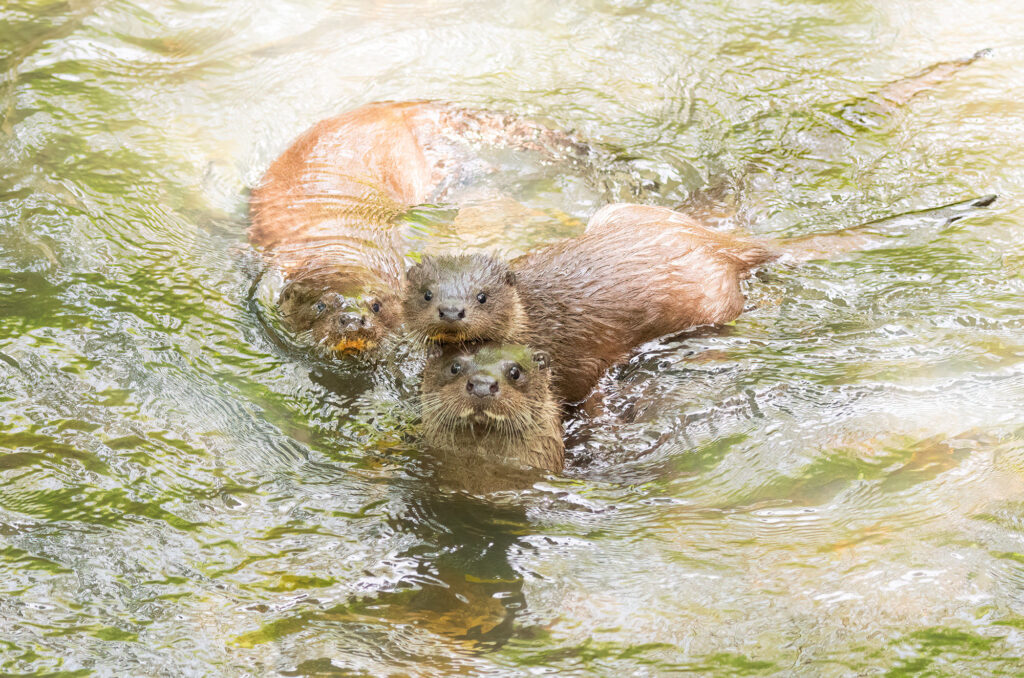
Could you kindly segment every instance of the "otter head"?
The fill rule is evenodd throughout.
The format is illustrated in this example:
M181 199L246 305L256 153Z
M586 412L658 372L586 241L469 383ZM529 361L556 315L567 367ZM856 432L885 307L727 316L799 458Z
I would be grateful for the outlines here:
M474 345L453 344L433 348L425 366L422 387L423 422L428 441L448 441L468 432L476 437L490 435L523 439L547 430L553 420L557 429L559 415L549 390L549 359L547 353L516 344L483 343Z
M424 257L422 262L410 268L407 274L408 287L403 306L407 329L415 336L442 343L462 342L479 340L502 341L511 339L517 332L521 314L521 304L515 285L516 275L504 261L485 255L443 255Z
M279 296L279 310L284 323L291 332L308 336L314 345L343 353L355 353L372 348L388 333L401 324L401 297L382 283L348 275L340 272L335 275L293 279L286 283Z

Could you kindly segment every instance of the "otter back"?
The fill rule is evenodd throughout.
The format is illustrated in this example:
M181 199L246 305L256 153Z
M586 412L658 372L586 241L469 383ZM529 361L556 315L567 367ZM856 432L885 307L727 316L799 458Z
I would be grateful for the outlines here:
M399 298L404 288L405 258L418 243L400 224L400 216L413 205L442 199L470 173L481 171L476 158L480 145L584 155L587 147L564 134L516 116L470 109L439 102L377 102L324 121L307 131L274 161L251 196L249 239L284 276L286 287L278 306L287 301L291 322L285 323L293 333L312 332L318 344L351 347L373 345L401 323Z
M526 322L516 340L551 352L553 390L563 402L585 399L605 370L642 343L698 325L724 323L734 319L743 311L744 299L740 284L755 266L777 258L778 253L759 242L741 239L706 229L684 215L664 208L633 205L610 205L596 213L583 236L534 251L512 262Z

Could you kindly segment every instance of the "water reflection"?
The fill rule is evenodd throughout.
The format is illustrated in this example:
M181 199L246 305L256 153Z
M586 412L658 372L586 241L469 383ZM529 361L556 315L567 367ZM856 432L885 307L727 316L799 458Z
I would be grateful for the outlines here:
M377 626L383 631L393 626L414 625L467 650L481 652L499 647L513 635L515 616L525 608L521 576L509 563L508 550L516 544L519 535L530 532L524 509L519 506L506 506L460 494L441 494L422 487L413 489L399 510L388 517L387 526L403 541L414 541L414 545L377 564L378 569L402 574L393 580L384 577L362 583L353 597L336 606L316 608L281 619L237 639L238 644L246 646L275 641L284 635L303 634L316 627ZM385 652L400 652L398 646Z

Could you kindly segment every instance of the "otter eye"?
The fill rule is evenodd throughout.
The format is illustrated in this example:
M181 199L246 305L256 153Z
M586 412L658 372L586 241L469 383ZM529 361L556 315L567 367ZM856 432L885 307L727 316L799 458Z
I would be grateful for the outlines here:
M319 314L326 310L327 306L324 301L320 300L322 301L318 301L314 304L314 308Z
M375 313L379 313L381 309L381 305L380 302L374 302L371 307L371 310Z
M454 375L458 374L461 370L461 365L457 362L453 362L450 367L450 372Z
M519 380L521 376L521 371L518 365L514 365L509 368L508 373L509 378L515 381Z
M487 299L487 295L482 292L477 295L477 299L480 304L484 304L485 303Z
M432 298L432 293L430 290L426 290L424 294L424 299L429 302Z

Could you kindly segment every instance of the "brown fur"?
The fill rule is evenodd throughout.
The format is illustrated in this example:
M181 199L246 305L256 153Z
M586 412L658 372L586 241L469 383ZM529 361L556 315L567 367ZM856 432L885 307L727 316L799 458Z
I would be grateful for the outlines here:
M739 284L758 265L779 256L764 244L708 230L683 214L663 208L634 205L610 205L596 213L583 236L540 248L507 264L488 257L433 257L410 269L405 311L408 328L428 339L442 341L488 340L521 343L549 353L552 361L552 390L558 401L569 402L585 399L607 368L627 356L629 351L642 343L696 325L726 323L739 315L745 302ZM439 308L453 305L466 313L463 319L448 323L439 317Z
M456 477L459 485L477 487L481 484L469 476L483 474L485 466L491 475L514 475L524 467L557 472L563 468L564 452L559 407L549 391L550 375L547 355L520 345L490 344L450 345L436 351L428 360L424 373L422 387L423 429L425 440L441 461L442 475ZM478 380L476 393L467 389Z
M428 257L408 271L408 292L403 306L408 331L419 339L444 343L480 340L522 343L550 353L552 361L552 393L563 403L585 399L606 369L644 342L698 325L727 323L741 314L745 301L739 284L758 266L781 257L795 263L878 246L905 224L950 224L992 204L996 196L990 195L939 207L898 215L839 231L809 235L772 242L742 238L707 229L685 214L662 207L628 204L609 205L596 212L582 236L543 247L507 263L486 255Z
M366 284L367 279L363 270L337 269L322 275L310 275L294 278L282 289L278 300L280 317L287 328L301 337L310 345L347 353L357 352L374 347L387 332L401 324L401 295L391 292L387 286L372 287Z
M304 133L272 164L251 196L249 239L287 279L279 301L286 324L293 332L310 332L317 343L351 349L377 341L401 323L399 298L404 287L405 256L415 245L395 221L412 205L444 199L472 170L480 171L474 152L479 145L490 145L538 151L585 153L587 148L567 135L512 115L470 109L439 102L377 102L324 121ZM321 300L330 308L315 313ZM386 313L371 310L376 302Z

